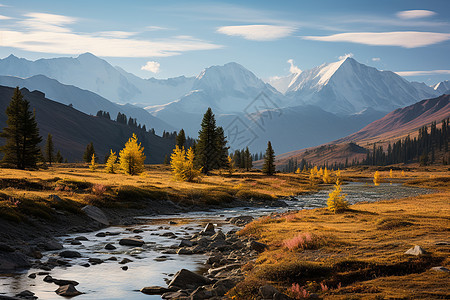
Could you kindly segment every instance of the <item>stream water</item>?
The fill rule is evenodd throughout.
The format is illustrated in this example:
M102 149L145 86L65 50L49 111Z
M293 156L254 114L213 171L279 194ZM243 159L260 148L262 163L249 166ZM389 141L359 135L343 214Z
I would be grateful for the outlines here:
M107 234L103 237L96 236L99 232L66 235L58 238L64 245L65 250L74 250L80 252L83 257L69 260L71 266L57 266L49 272L52 277L58 279L74 280L79 282L77 289L85 294L79 295L75 299L160 299L160 296L150 296L138 292L142 287L155 285L166 286L166 280L179 270L183 268L200 272L207 257L203 255L183 255L171 254L182 238L187 238L200 231L206 222L212 222L225 233L236 227L226 222L227 218L242 215L249 215L257 217L276 212L284 212L290 210L309 209L325 206L328 195L332 187L314 194L300 196L286 202L289 206L280 208L274 207L242 207L230 209L213 210L205 212L191 212L180 215L162 216L141 216L145 221L145 225L125 226L114 226L99 231ZM59 286L43 281L44 275L39 275L33 279L27 276L32 273L36 273L43 270L31 269L21 273L11 274L0 274L0 295L12 296L24 290L30 290L40 299L63 299L54 292ZM376 187L362 183L351 183L342 186L349 202L374 201L407 197L427 193L428 190L387 183ZM141 247L120 246L118 241L126 237L137 237L143 239L146 243ZM97 258L105 260L103 263L86 267L81 265L88 263L88 258ZM43 261L53 258L58 258L59 251L49 251L44 254ZM72 245L71 241L82 236L88 240L81 240L81 245ZM111 243L118 248L114 250L104 250L106 243ZM126 264L118 264L124 257L133 260ZM113 256L118 260L107 260ZM125 266L129 267L126 271L121 268ZM169 221L177 223L169 225Z

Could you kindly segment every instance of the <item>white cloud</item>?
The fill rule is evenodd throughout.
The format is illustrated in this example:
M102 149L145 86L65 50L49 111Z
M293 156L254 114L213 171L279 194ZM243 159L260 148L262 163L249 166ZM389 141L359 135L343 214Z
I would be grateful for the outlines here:
M431 70L427 71L404 71L394 72L397 74L401 76L419 76L436 75L440 75L444 74L445 75L450 74L450 70Z
M146 26L145 29L147 31L156 31L169 30L169 28L158 26Z
M398 17L402 19L413 19L429 17L435 15L436 15L436 13L432 11L428 10L407 10L405 11L401 11L396 14L397 16Z
M373 60L371 61L377 62L381 60L379 57L375 57L371 59Z
M6 16L4 16L4 15L0 15L0 20L8 20L13 18Z
M159 63L155 61L148 61L145 65L141 67L141 70L144 70L149 71L153 73L158 73L160 69L160 63Z
M217 32L231 36L239 36L244 38L248 40L261 41L269 41L279 39L288 36L296 30L296 27L290 26L268 25L243 25L239 26L225 26L217 28Z
M294 60L292 59L290 59L286 62L290 64L290 70L289 68L290 73L295 74L301 73L302 72L300 68L295 65L294 64Z
M347 58L351 58L355 55L352 53L349 53L345 54L343 56L339 56L339 60L343 60Z
M90 52L98 56L113 57L162 57L178 55L185 51L208 50L222 48L222 46L205 41L186 36L180 37L168 37L163 39L153 40L146 40L134 38L129 38L135 33L116 31L89 33L74 32L68 25L78 22L78 19L66 16L40 13L27 13L22 20L15 23L13 29L10 24L8 29L0 28L0 34L2 37L2 47L12 47L27 51L45 53L69 54L76 55L83 53Z
M357 32L343 33L326 36L304 36L303 39L320 41L335 42L349 42L369 45L384 46L398 46L406 48L413 48L426 46L450 40L450 34L448 33L425 32L407 31L401 31L399 32L381 32L377 33L373 32Z

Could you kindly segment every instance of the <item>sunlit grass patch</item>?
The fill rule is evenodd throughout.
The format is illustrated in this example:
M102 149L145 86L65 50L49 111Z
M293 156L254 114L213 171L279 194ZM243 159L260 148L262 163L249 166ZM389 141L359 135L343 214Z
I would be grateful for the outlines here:
M291 251L305 250L318 249L321 247L326 244L326 240L322 237L315 234L313 233L308 232L304 233L300 233L293 237L294 238L285 239L282 243L282 245Z

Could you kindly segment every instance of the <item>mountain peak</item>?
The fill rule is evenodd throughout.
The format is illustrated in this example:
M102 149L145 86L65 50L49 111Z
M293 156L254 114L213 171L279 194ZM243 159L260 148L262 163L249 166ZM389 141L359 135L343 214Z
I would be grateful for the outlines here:
M84 53L80 54L77 58L98 58L98 57L91 53L89 52Z

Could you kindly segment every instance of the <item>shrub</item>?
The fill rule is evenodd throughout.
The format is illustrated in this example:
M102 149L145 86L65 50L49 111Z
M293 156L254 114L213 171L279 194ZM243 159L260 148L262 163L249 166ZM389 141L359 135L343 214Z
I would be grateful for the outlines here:
M299 283L294 283L291 288L290 291L291 296L295 298L293 299L307 299L311 296L309 292L303 287L298 284Z
M105 185L101 184L94 184L92 188L92 193L98 196L103 196L107 189L107 187Z
M327 205L329 210L335 213L344 211L348 209L348 202L345 200L346 194L342 194L341 184L338 180L335 185L335 189L330 194L329 192L329 197L327 201Z
M290 239L287 239L283 241L283 245L287 248L292 251L297 250L318 249L322 246L324 242L323 238L320 237L312 233L306 232L308 233L301 233L294 237Z

